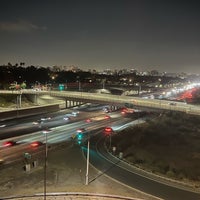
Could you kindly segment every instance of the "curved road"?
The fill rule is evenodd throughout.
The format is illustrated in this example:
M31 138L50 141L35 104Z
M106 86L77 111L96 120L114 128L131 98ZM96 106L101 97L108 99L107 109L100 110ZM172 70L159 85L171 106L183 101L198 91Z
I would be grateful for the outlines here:
M123 167L118 164L121 164L121 161L119 160L114 163L110 161L101 155L105 155L105 149L101 147L105 146L104 145L102 137L98 142L98 146L94 144L92 138L91 141L90 162L90 163L103 173L117 180L122 183L139 190L157 197L168 200L199 200L200 198L200 194L187 190L186 190L168 185L163 183L158 182L154 180L140 175L133 171L127 170L124 169L125 165L125 163ZM112 158L108 158L111 159L112 161ZM99 152L101 153L96 153Z
M104 148L102 148L103 146L103 140L100 140L98 144L98 149L96 149L96 142L99 138L93 137L95 138L91 138L91 143L90 160L91 164L95 166L98 169L102 171L102 173L106 174L111 177L115 178L118 181L144 192L163 199L170 200L195 200L200 199L200 194L192 192L192 191L182 189L170 186L163 183L156 182L156 181L140 175L130 170L125 170L122 167L122 162L119 160L114 163L110 161L104 157L101 156L104 155L108 156L107 155ZM98 152L102 153L100 154L96 153ZM124 165L123 165L124 168L126 166ZM92 181L94 180L90 180L90 182ZM98 175L99 176L102 174Z

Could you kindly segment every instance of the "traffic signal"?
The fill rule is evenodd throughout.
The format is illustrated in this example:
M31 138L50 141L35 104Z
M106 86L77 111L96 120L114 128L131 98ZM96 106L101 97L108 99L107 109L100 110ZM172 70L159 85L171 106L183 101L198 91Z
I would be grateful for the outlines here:
M81 145L82 141L78 140L78 144Z
M30 153L26 152L23 154L23 155L25 159L31 159L31 157L32 157Z
M77 141L79 145L82 144L83 140L84 137L86 132L85 128L80 128L76 130L76 135Z
M65 87L64 88L64 84L59 84L59 91L63 91Z
M77 139L80 140L84 139L83 138L83 134L82 133L78 133L77 135Z
M83 136L82 132L79 132L77 135L77 142L80 146L82 144Z

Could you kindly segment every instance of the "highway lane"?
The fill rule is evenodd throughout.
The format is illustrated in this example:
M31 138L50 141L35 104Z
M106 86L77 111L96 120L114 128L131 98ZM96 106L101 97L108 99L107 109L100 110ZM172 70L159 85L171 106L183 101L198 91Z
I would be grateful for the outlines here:
M96 154L92 149L91 152L91 158L90 162L96 166L97 164L99 169L105 173L126 184L150 194L166 199L175 199L173 200L180 199L198 199L200 196L191 192L182 190L177 188L174 188L168 185L162 184L150 179L139 175L130 171L125 171L120 167L114 164L104 160L101 156ZM113 118L107 119L106 121L103 117L93 117L92 122L86 123L85 119L50 129L52 130L48 134L48 145L49 145L69 140L75 132L76 132L77 128L84 128L93 134L93 130L103 127L106 125L113 127L118 127L122 126L122 124L130 122L131 120L127 118L121 118L121 115L113 114ZM12 161L16 156L22 157L22 153L27 152L31 154L34 153L34 149L30 149L29 144L33 141L41 141L45 144L45 138L41 131L39 131L27 135L23 135L19 137L16 137L17 141L19 145L15 146L11 148L5 148L0 150L1 154L5 156L8 160ZM83 117L87 117L86 115Z
M87 118L85 118L81 120L72 122L73 123L68 123L64 125L59 126L48 129L47 133L47 145L49 146L57 144L62 142L71 140L72 138L76 138L76 134L77 129L82 128L86 129L86 133L92 134L94 130L96 130L100 128L102 128L109 124L111 126L120 122L121 123L126 123L131 121L131 119L126 118L122 118L121 114L119 112L118 114L114 113L113 118L111 113L110 118L105 118L106 115L94 116L90 118L91 122L87 123L85 119ZM23 135L6 139L0 141L0 154L2 159L4 159L5 163L9 163L13 162L19 158L26 152L30 153L31 154L35 152L33 151L38 149L34 148L31 148L30 144L33 142L38 141L44 144L46 143L46 139L44 133L45 130L41 130L39 131L27 134L23 134ZM9 147L5 147L4 148L3 143L7 141L12 141L16 142L16 145ZM83 117L88 117L85 113ZM53 123L49 121L48 123Z
M168 185L162 184L146 177L144 177L130 171L125 171L120 167L104 159L100 155L95 152L95 144L93 144L90 154L90 162L100 170L104 173L118 180L135 188L150 194L166 199L174 199L172 200L181 199L181 200L188 199L193 200L199 199L199 195L191 192L172 187ZM51 128L51 130L48 134L48 143L49 145L63 141L67 141L74 134L77 129L82 127L87 128L89 132L93 134L93 130L97 129L101 127L105 127L107 125L115 127L120 126L124 123L128 123L129 120L132 121L132 119L125 118L121 118L121 114L112 117L108 120L98 116L93 118L91 123L86 123L84 119L73 123L69 123L65 125L59 127ZM0 153L7 154L8 155L7 159L12 161L16 154L22 157L22 153L29 150L28 146L31 141L40 140L45 143L44 137L45 138L41 131L40 131L27 135L23 135L16 138L19 144L19 145L11 148L1 149ZM86 115L83 117L87 117ZM91 141L93 140L91 137Z
M70 114L75 110L66 110L61 112L55 113L51 113L44 115L42 115L31 117L6 121L4 123L5 126L0 127L0 139L2 140L10 137L19 136L23 134L25 134L42 130L46 127L50 128L52 127L59 126L74 122L82 119L83 118L88 118L96 116L104 116L105 114L102 110L98 110L94 112L96 113L85 111L79 111L79 113L77 116ZM68 116L71 120L63 120L64 116ZM45 120L41 120L41 118L45 118Z
M171 185L162 183L150 178L143 175L141 175L134 171L129 169L130 170L125 170L119 165L121 161L119 160L115 161L114 163L109 160L103 156L101 155L105 155L105 149L101 148L104 146L103 141L102 137L99 141L98 146L96 146L96 138L95 140L91 140L91 145L90 162L93 165L104 174L106 174L111 177L121 182L122 183L139 190L157 197L167 200L199 200L200 198L200 194L181 188L174 187ZM93 144L92 141L94 142ZM99 153L96 152L101 152Z
M19 140L19 138L33 138L33 134L36 138L41 139L41 133L47 128L51 130L51 132L57 133L56 132L60 133L62 132L66 133L65 130L66 130L71 132L71 128L74 134L77 128L89 128L94 125L99 123L100 120L104 125L112 124L111 123L117 119L115 118L121 118L121 123L126 123L126 121L130 121L130 119L123 119L121 115L119 113L113 117L112 118L112 114L109 115L110 118L106 119L107 115L100 113L96 113L97 116L92 116L87 113L83 113L83 116L80 116L81 114L78 116L73 118L69 118L71 119L67 121L64 121L62 117L58 121L54 119L48 121L41 124L37 124L35 125L31 123L33 122L23 123L10 127L1 131L1 137L4 133L6 139L2 139L0 142L1 147L1 143L9 139L10 140ZM30 133L32 132L29 131L32 130L32 127L36 127L38 131ZM22 131L24 132L19 135L15 136L16 132L19 132L17 131ZM16 137L9 137L7 133L11 133ZM90 120L91 118L91 122L86 122L86 119L88 119L88 116ZM28 133L28 135L23 133ZM37 136L40 135L40 137Z

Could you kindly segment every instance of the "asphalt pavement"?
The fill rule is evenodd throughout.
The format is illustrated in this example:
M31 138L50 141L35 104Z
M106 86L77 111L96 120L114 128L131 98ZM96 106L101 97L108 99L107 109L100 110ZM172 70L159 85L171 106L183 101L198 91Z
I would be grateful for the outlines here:
M105 174L109 176L114 178L120 182L128 185L134 188L162 199L169 200L173 199L174 200L200 200L200 192L198 192L193 189L179 184L175 185L175 183L168 181L163 182L161 178L155 178L155 176L148 176L145 174L136 170L127 163L123 162L120 158L114 158L108 154L104 146L104 140L99 140L98 146L95 141L92 147L96 153L97 148L99 153L91 154L91 162L97 169L101 171Z
M128 197L131 197L148 200L155 200L156 198L144 193L134 189L128 187L102 174L102 173L91 166L89 168L89 183L87 186L85 183L86 165L86 160L82 153L82 149L77 144L69 143L60 147L56 150L49 150L48 152L46 174L46 193L71 192L86 192L98 194L120 195ZM44 186L45 180L44 171L44 160L42 155L38 159L34 166L32 160L30 162L31 164L30 171L25 171L25 161L23 160L10 166L5 167L0 169L0 199L4 197L27 195L31 195L40 194L44 192Z

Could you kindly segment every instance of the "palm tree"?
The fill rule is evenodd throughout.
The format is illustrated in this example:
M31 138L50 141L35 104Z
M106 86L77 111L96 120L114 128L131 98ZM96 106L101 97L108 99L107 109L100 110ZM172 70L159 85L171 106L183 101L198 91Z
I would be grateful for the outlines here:
M20 62L20 65L21 67L25 65L25 62Z

